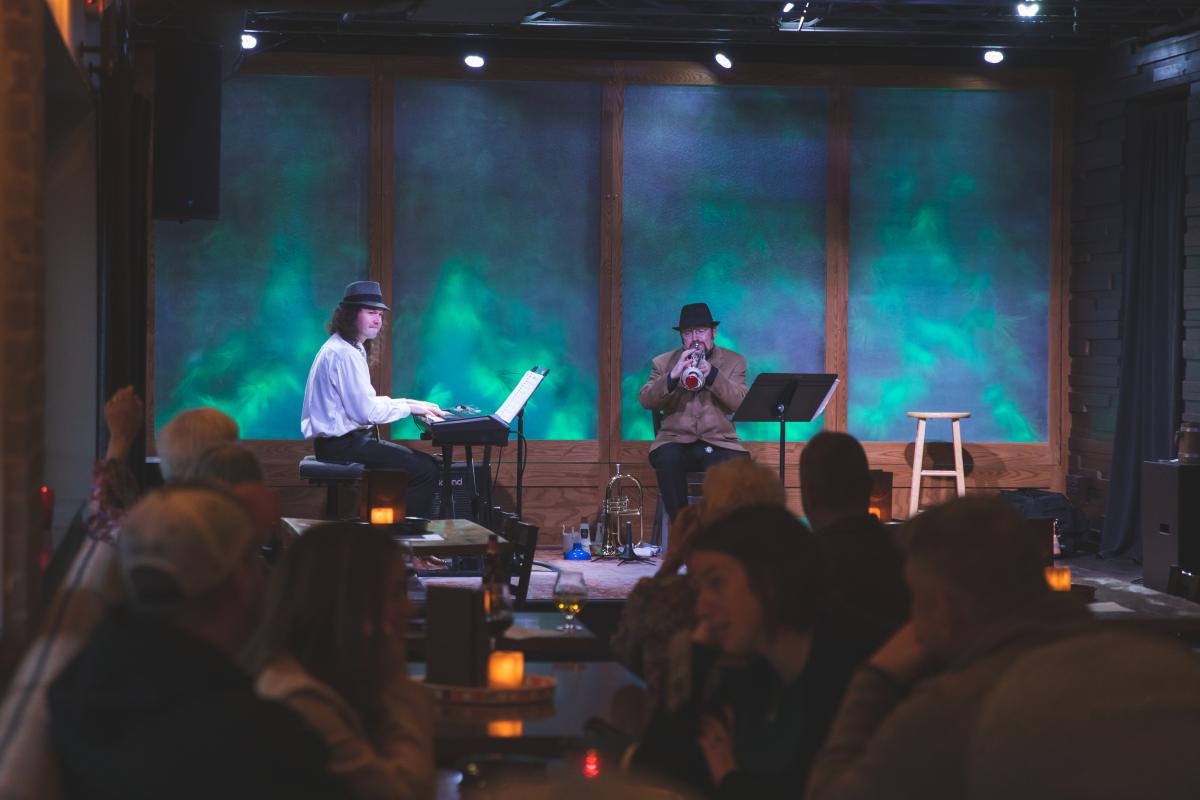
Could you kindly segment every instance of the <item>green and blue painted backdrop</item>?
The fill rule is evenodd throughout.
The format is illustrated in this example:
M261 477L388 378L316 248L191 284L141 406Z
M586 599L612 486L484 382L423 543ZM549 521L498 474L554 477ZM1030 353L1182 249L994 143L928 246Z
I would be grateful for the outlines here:
M529 439L590 440L597 436L600 87L581 83L399 81L395 90L395 175L393 392L443 403L467 402L493 412L529 366L550 367L550 373L527 406L525 429Z
M849 431L866 441L911 439L916 425L904 413L909 410L963 410L973 412L964 434L974 441L1035 442L1047 440L1048 391L1047 386L1052 104L1050 91L989 91L874 89L853 92L849 302Z
M160 222L155 223L155 424L157 429L180 409L211 404L237 419L244 439L298 439L304 385L313 356L326 337L325 325L347 282L367 277L368 81L323 77L241 76L227 81L223 86L220 221Z
M748 361L748 382L763 371L824 372L827 93L820 88L631 86L625 92L624 119L622 437L633 440L653 438L650 414L639 406L637 393L649 376L651 357L680 345L674 330L680 307L687 302L707 302L720 323L717 344L739 351ZM778 425L756 423L737 426L744 441L769 441L778 439ZM789 440L807 439L816 425L790 425Z

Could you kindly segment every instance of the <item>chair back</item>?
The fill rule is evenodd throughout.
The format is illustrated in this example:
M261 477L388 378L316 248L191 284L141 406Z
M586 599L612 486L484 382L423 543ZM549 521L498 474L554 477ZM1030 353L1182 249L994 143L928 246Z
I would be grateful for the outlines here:
M517 518L514 513L506 511L499 506L494 506L484 512L483 524L490 531L506 538L505 531L507 520Z
M538 537L538 527L514 517L510 517L505 521L503 536L512 546L509 574L514 600L514 604L517 609L522 609L525 605L529 590L530 578Z

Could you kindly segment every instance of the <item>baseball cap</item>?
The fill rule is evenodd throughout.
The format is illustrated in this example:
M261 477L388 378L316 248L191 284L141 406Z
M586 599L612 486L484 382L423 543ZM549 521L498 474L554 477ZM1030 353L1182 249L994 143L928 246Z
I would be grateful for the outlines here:
M136 605L172 605L198 597L217 586L235 571L258 540L251 517L237 499L214 488L203 486L174 486L150 493L134 506L123 521L117 543L117 558L121 573Z

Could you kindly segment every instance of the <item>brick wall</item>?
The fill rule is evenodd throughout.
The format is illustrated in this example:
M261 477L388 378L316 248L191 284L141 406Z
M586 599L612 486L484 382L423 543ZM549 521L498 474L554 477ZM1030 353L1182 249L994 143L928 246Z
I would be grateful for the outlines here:
M1077 106L1073 160L1071 243L1072 247L1069 310L1069 408L1071 417L1068 490L1100 527L1111 464L1118 391L1124 203L1122 195L1123 151L1128 103L1168 91L1187 92L1190 127L1187 164L1188 182L1185 252L1184 419L1200 421L1200 37L1199 33L1172 38L1140 47L1125 44L1102 55L1094 66L1083 71Z
M43 287L44 85L43 27L46 11L43 0L5 0L0 5L0 572L2 583L0 607L0 675L6 674L31 632L39 588L37 558L40 539L40 506L37 493L43 470L44 361L42 353Z

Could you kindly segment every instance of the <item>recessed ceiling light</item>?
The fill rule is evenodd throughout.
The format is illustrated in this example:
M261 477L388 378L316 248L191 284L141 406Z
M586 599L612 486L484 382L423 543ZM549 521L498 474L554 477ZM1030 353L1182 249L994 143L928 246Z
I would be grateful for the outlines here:
M730 69L732 66L732 62L728 56L721 52L717 52L714 56L716 63L725 69Z
M467 67L474 69L482 68L485 64L485 60L483 56L476 54L469 54L464 57L464 62Z
M992 49L994 50L989 50L984 53L983 57L986 62L992 64L1000 64L1005 58L1003 51Z
M1017 14L1022 17L1029 18L1036 16L1039 12L1040 8L1039 4L1035 2L1027 3L1022 2L1017 4L1016 7Z

